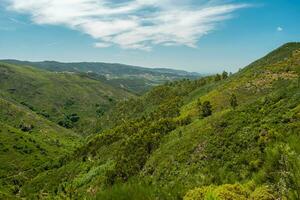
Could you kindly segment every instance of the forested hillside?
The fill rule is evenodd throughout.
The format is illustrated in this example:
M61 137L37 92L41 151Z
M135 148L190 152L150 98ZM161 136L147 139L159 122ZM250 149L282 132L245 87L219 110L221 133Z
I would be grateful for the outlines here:
M16 102L49 120L63 127L74 130L81 135L86 135L95 132L94 126L96 119L109 109L114 104L118 101L134 96L134 95L122 89L117 88L83 74L50 72L27 66L20 66L0 63L0 97L7 100Z
M16 175L11 181L1 177L2 191L4 198L15 197L33 199L123 199L138 200L142 199L227 200L255 200L300 199L300 47L300 43L288 43L233 75L229 75L227 72L194 80L187 79L170 82L156 87L140 97L128 96L127 100L118 102L97 118L95 125L97 133L85 138L75 150L59 158L51 157L56 161L47 162L33 175L24 178ZM10 124L18 137L30 135L17 124ZM14 91L6 89L6 93L11 92L13 97L21 103ZM4 113L0 121L6 123L8 114ZM67 80L73 80L66 74L60 74ZM1 132L7 133L9 128L5 125ZM10 154L4 153L2 157L8 159ZM35 104L33 108L43 109ZM58 127L54 123L52 128Z
M61 156L67 155L77 148L81 140L78 135L38 115L22 105L16 104L0 98L0 181L0 199L7 199L2 195L6 194L17 195L20 187L29 179L35 177L46 162L51 162Z

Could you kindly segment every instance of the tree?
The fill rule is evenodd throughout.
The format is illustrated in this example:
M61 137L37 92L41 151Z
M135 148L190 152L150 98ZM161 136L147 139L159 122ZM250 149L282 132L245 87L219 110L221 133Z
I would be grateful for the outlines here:
M228 73L225 71L223 71L222 75L222 79L227 79L228 77Z
M221 75L219 74L218 73L215 77L215 81L220 81L221 79Z
M203 101L202 108L202 117L207 117L211 115L212 113L212 107L210 102L209 101L205 101L204 103Z
M237 99L235 95L236 94L232 94L230 100L230 104L233 109L235 109L238 105Z

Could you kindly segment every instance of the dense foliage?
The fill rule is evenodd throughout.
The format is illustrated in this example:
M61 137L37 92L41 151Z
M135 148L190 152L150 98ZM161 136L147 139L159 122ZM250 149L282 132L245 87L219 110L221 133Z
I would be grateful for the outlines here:
M79 74L63 72L49 72L27 66L18 66L0 63L0 97L9 101L12 101L23 106L57 124L75 131L81 135L87 135L95 132L94 128L100 113L108 110L103 108L109 108L118 101L135 96L124 90L113 87L107 84L102 81L93 79Z
M154 88L141 97L115 103L111 110L98 104L97 134L89 136L76 150L50 162L43 164L36 173L20 184L18 179L9 183L11 187L18 184L18 190L8 189L6 184L3 194L32 199L125 199L149 199L222 200L249 199L253 200L300 199L300 150L299 146L300 138L300 43L291 43L283 46L265 57L233 75L226 73L194 80L184 80L171 82ZM14 126L17 133L28 134L36 129L37 125L26 122ZM82 118L70 112L62 120L72 125ZM32 144L18 148L14 151L25 153L42 151L36 148L30 151ZM2 151L7 151L5 146Z

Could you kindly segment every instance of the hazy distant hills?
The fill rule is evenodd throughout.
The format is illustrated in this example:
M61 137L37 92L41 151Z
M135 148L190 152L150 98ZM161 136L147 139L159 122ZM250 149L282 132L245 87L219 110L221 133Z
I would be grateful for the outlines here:
M105 80L109 83L115 86L123 88L135 93L139 94L143 93L149 89L153 86L169 81L184 79L185 78L194 79L202 75L198 73L194 72L189 72L181 70L177 70L164 68L147 68L127 65L114 63L90 62L67 63L63 63L54 61L32 62L15 60L2 60L2 62L20 65L26 65L35 67L43 69L50 71L59 72L66 72L87 73L97 79Z

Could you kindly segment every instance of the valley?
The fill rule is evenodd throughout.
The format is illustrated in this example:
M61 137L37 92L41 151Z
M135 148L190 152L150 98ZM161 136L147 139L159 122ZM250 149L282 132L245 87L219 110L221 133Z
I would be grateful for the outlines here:
M119 199L123 200L158 199L209 200L213 199L224 200L255 200L300 199L300 193L300 73L300 43L295 42L285 44L267 55L233 74L225 72L221 74L202 76L192 73L161 69L125 68L125 66L101 67L95 64L67 64L52 62L42 62L38 63L4 60L0 64L0 199L97 199L106 200Z

